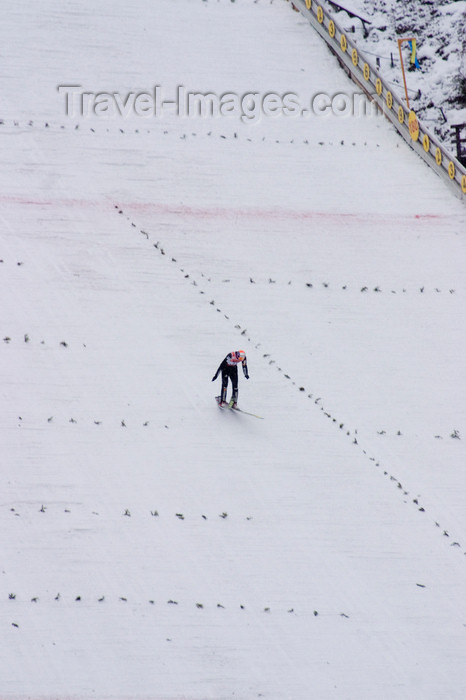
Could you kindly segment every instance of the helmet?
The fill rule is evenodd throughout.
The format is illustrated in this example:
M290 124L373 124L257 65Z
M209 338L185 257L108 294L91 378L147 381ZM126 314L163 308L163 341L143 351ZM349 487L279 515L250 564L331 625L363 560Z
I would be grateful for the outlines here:
M237 361L242 361L244 360L246 356L244 350L238 350L240 351L235 351L234 355Z

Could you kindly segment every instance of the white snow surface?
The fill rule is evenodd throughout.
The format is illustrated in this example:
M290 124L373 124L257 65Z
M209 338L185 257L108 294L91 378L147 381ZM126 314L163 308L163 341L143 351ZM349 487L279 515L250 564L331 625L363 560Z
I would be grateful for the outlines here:
M45 0L40 3L5 3L2 15L2 108L0 278L2 303L0 349L1 384L0 623L0 697L46 699L267 700L462 700L466 694L465 355L465 208L382 118L263 118L254 124L231 118L138 117L67 117L58 85L80 85L89 92L148 90L158 83L170 95L181 84L192 90L306 94L351 91L355 88L311 27L284 2L188 0L79 1ZM247 351L250 379L240 378L239 405L265 419L217 409L212 376L223 357L234 348Z

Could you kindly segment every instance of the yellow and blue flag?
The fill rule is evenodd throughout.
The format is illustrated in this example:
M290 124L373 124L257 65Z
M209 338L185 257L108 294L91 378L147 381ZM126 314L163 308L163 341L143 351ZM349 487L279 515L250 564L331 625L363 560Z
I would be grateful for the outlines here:
M408 45L411 51L411 64L414 64L416 68L420 68L420 65L418 60L416 56L416 39L411 40L413 41L408 41Z

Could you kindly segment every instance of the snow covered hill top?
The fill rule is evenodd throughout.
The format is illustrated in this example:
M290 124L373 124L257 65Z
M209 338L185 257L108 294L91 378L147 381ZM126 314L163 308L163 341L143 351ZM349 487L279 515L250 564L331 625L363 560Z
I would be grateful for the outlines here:
M328 9L337 13L338 22L348 31L354 30L356 40L379 67L381 75L393 85L399 94L404 95L403 82L397 40L410 37L416 38L416 57L419 63L419 68L411 64L411 53L406 43L403 49L403 60L407 74L407 85L410 104L420 117L448 146L453 144L452 125L466 122L466 2L461 0L341 0L339 4L370 19L366 33L360 21L337 9L330 2L326 3Z

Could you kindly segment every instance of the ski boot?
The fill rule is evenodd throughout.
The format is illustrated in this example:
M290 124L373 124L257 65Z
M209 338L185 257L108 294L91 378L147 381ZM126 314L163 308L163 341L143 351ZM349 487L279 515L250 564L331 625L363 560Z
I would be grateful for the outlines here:
M220 407L223 407L227 405L226 398L226 392L227 392L226 388L223 388L222 386L221 395L217 397L216 398L218 403Z

